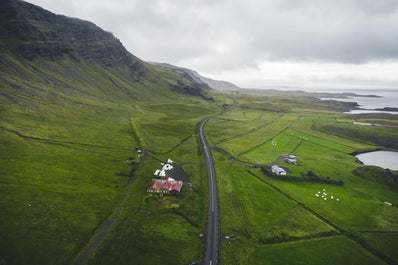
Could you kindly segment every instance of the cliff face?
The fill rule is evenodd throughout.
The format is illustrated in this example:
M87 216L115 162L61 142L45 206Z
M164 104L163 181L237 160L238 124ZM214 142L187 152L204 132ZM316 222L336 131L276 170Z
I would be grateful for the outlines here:
M105 65L129 64L132 61L138 62L139 60L128 52L123 46L121 42L110 33L103 30L90 22L54 14L41 8L22 1L7 0L3 0L0 5L0 38L5 42L6 48L19 53L29 60L39 56L52 60L65 56L69 56L77 61L80 58Z

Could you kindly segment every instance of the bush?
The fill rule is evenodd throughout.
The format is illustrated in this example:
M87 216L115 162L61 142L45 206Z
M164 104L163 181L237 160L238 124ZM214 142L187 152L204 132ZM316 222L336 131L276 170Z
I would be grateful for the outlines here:
M308 171L306 175L300 177L296 176L286 175L279 175L272 173L272 172L269 167L266 166L261 168L262 172L266 175L271 178L276 179L287 181L303 181L314 182L330 184L335 185L340 185L340 186L344 185L344 181L340 179L330 179L330 177L328 177L324 178L311 171Z

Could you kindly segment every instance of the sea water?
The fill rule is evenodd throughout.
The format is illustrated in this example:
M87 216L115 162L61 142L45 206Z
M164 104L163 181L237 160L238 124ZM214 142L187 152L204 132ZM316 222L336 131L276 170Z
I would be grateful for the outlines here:
M398 90L358 90L352 89L354 90L336 90L331 93L354 93L362 96L350 96L346 98L322 98L322 100L333 100L347 102L355 102L359 105L360 109L355 109L348 112L352 114L369 113L385 113L398 114L398 111L375 110L378 109L382 109L386 107L393 108L398 108Z

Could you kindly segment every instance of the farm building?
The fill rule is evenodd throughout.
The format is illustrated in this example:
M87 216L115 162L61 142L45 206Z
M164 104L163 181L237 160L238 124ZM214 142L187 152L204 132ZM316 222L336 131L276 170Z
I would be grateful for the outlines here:
M276 165L272 165L271 168L272 173L279 175L286 175L286 171L282 168Z
M157 169L154 174L154 175L162 177L165 177L166 175L166 171L169 171L173 169L173 166L169 164L162 164L163 166L162 170ZM171 161L170 158L169 160Z
M286 156L284 160L289 163L292 164L297 164L297 156L293 155L290 155Z
M163 180L157 179L152 180L152 182L150 186L147 190L147 192L152 193L172 194L175 194L180 193L183 183L182 181L177 181L172 178L167 178Z

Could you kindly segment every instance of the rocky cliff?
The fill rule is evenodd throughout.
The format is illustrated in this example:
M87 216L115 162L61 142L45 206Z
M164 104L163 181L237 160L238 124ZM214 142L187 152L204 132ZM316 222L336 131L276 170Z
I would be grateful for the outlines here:
M151 93L162 94L161 91L153 92L157 90L172 91L209 99L205 90L210 87L198 83L188 76L169 71L160 70L156 67L149 65L127 51L120 41L111 33L103 30L91 22L52 13L40 7L18 0L1 0L0 5L0 52L4 55L0 59L0 71L9 76L18 73L28 79L37 76L43 77L43 81L67 79L61 83L74 87L78 86L80 90L87 85L97 87L104 85L97 82L99 75L107 77L111 84L97 93L105 93L113 96L115 90L120 91L132 98L140 98L140 94L147 94L146 99L151 96L143 90L150 87ZM61 67L62 71L54 69ZM105 73L112 70L112 74Z

